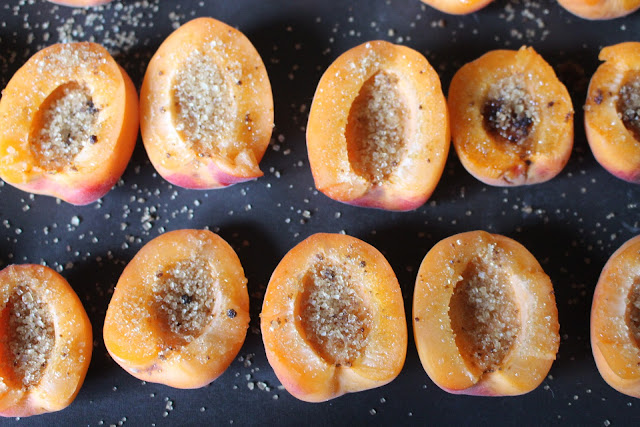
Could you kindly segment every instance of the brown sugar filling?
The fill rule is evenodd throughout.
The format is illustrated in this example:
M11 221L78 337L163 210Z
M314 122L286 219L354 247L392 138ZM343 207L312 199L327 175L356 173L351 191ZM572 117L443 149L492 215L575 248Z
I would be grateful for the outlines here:
M399 89L399 80L397 76L380 70L365 82L350 109L345 135L348 149L349 161L356 172L374 184L379 184L386 180L393 172L406 152L405 143L406 122L409 116L408 108Z
M180 345L190 342L199 336L204 328L210 321L214 305L214 291L215 281L212 270L207 261L198 257L189 258L162 269L157 272L152 285L155 305L155 312L159 318L160 324Z
M371 315L368 307L356 289L348 272L338 265L326 261L317 263L313 268L309 270L303 279L304 291L298 305L302 327L307 338L313 347L327 362L340 366L351 366L360 355L366 345L368 332L371 326Z
M55 334L53 322L50 313L42 299L26 285L19 285L9 298L5 310L9 310L6 338L15 376L26 388L38 384L43 374L51 352L55 344Z
M519 143L525 140L531 132L533 127L538 120L538 116L535 104L526 89L524 77L518 73L504 78L491 85L483 109L483 116L484 126L487 131L511 143Z
M200 156L207 156L224 155L231 152L239 152L242 148L241 143L234 138L229 138L233 131L236 117L236 106L230 86L227 82L221 69L212 57L199 50L194 50L189 56L176 75L173 84L173 117L176 129L189 148Z
M73 162L74 158L84 147L98 143L98 124L99 108L95 105L90 92L88 88L76 82L68 82L55 89L43 103L36 115L29 138L31 152L42 168L51 171L58 171Z
M627 79L625 84L620 88L619 95L616 107L618 114L627 130L631 132L636 140L640 142L640 73L635 73Z
M499 368L502 361L509 352L520 330L520 324L514 296L507 277L496 270L500 268L485 260L478 260L469 264L462 276L462 280L456 285L449 307L449 314L457 345L462 355L468 363L473 364L484 373L491 372Z
M631 287L630 291L627 297L626 322L630 332L633 341L640 347L640 279L638 279Z

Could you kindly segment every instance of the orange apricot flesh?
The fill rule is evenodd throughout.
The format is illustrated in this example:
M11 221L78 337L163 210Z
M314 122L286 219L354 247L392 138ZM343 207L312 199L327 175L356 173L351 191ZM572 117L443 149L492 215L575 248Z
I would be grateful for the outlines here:
M24 417L62 410L74 400L85 378L91 358L93 345L91 324L78 297L65 279L53 270L42 265L10 265L0 272L0 417Z
M459 15L469 14L477 11L488 5L493 0L420 0L424 3L442 12L450 14Z
M272 131L274 117L271 87L264 64L254 46L240 31L212 18L197 18L181 26L164 41L149 63L141 90L141 133L148 156L159 174L172 184L192 189L213 189L257 178L263 175L259 167L259 163L268 145Z
M84 42L52 45L36 53L16 73L9 82L0 101L0 128L4 129L0 136L0 177L9 184L28 192L54 196L76 205L88 204L105 195L123 174L134 148L138 131L138 106L136 90L127 74L115 61L103 46L93 43Z
M124 369L137 378L178 388L199 388L211 383L226 370L243 345L249 322L249 301L244 272L236 253L220 236L205 230L179 230L166 233L152 240L139 251L122 273L107 311L103 332L106 348L114 360Z
M573 106L566 87L559 81L550 65L530 47L523 47L517 51L503 50L491 51L464 66L454 75L449 89L448 102L451 119L451 130L454 147L465 169L480 181L493 186L516 186L545 182L557 175L567 163L573 146Z
M450 145L448 112L438 76L426 59L415 50L383 41L371 41L351 49L336 59L323 75L316 90L310 111L307 132L307 145L310 164L316 187L327 196L338 201L359 206L405 211L418 208L431 196L442 174Z
M405 360L407 345L407 328L401 291L395 275L387 261L377 249L354 237L336 234L315 234L303 241L286 254L275 270L267 287L261 315L261 328L267 357L279 380L294 397L307 402L322 402L348 393L379 387L392 381L400 372Z
M599 163L614 176L632 183L640 183L640 42L627 42L603 48L598 58L605 62L598 67L590 82L584 110L585 129L588 141L594 156Z
M416 345L424 369L437 386L450 393L491 396L521 395L535 389L545 378L556 356L559 346L559 330L558 317L552 283L536 260L524 246L506 237L481 231L473 231L455 235L440 241L426 255L418 272L413 302L413 322Z
M585 19L594 20L604 20L617 18L625 16L634 12L640 7L640 0L557 0L560 5L573 14Z
M612 387L620 392L640 399L640 275L639 271L640 236L636 236L625 243L613 254L605 265L598 281L594 295L591 313L591 345L596 364L603 379Z

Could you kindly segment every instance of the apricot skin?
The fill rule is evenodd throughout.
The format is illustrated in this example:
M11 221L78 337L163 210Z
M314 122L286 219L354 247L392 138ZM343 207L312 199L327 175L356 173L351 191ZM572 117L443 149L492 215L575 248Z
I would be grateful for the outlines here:
M8 297L7 293L16 282L25 277L36 277L39 281L38 289L31 290L40 293L46 292L46 303L51 315L56 335L55 344L51 352L40 381L29 389L15 388L4 378L0 390L0 417L24 417L62 410L72 403L83 384L90 362L93 348L92 329L87 315L78 297L66 280L52 269L39 265L24 265L11 265L0 271L0 293L3 299ZM4 372L14 368L5 361L0 360L0 376L4 377ZM2 348L3 354L8 351Z
M558 3L568 11L575 15L588 20L605 20L617 18L625 16L634 12L640 7L640 0L558 0Z
M640 350L632 338L631 333L626 325L627 296L634 281L638 279L637 273L640 262L637 257L640 250L640 236L636 236L623 244L609 259L603 269L595 289L591 313L591 326L590 331L592 351L598 369L603 379L612 387L622 393L633 397L640 398Z
M336 59L323 75L316 90L310 111L306 137L309 160L316 187L327 196L340 202L352 205L398 211L407 211L419 208L432 194L442 175L450 146L449 117L438 75L425 58L415 50L383 41L371 41L351 49ZM384 182L375 185L359 174L350 163L346 135L349 112L364 83L372 76L381 70L398 76L401 94L410 113L409 134L406 138L407 153L395 170Z
M559 345L559 325L552 285L549 279L533 256L520 244L506 237L479 231L473 231L455 235L441 241L434 246L425 257L418 272L413 302L413 322L416 345L423 367L434 383L448 393L484 396L514 396L532 391L544 380L555 358ZM465 360L458 349L448 313L451 297L465 267L482 249L493 247L500 251L499 262L513 279L515 295L519 310L521 329L499 368L492 372L483 373Z
M146 151L154 167L162 177L174 185L191 189L214 189L259 178L264 174L258 167L270 140L274 118L272 91L266 69L256 49L240 31L212 18L197 18L181 26L164 41L152 58L147 69L140 93L141 131ZM216 54L229 59L216 58L216 62L227 60L240 63L242 74L239 79L240 84L232 83L231 89L238 104L238 113L242 116L236 118L237 125L231 137L246 143L246 147L233 159L217 155L200 157L196 153L184 146L184 142L176 129L168 107L173 101L172 88L173 78L189 55L194 49L204 49L205 43L217 41ZM252 121L245 123L247 116ZM220 64L223 69L226 62ZM166 113L157 112L165 109Z
M123 173L133 152L138 134L138 102L136 90L127 73L118 65L103 47L94 43L80 43L52 45L36 53L12 78L5 89L0 104L0 125L5 131L0 139L0 176L9 184L24 191L57 197L74 205L85 205L93 202L106 194L115 184ZM104 102L112 113L109 124L104 126L106 130L98 135L100 142L80 152L76 159L91 148L91 154L85 157L75 170L68 167L56 173L50 173L38 166L29 150L28 142L31 123L34 119L32 112L25 117L25 111L37 111L41 104L52 91L71 80L88 81L89 85L100 81L99 76L107 75L110 82L116 82L115 87L105 88L92 87L95 96L100 92L100 102ZM39 61L47 61L48 55L55 55L63 49L73 49L101 56L104 60L97 64L90 64L94 72L83 71L84 75L75 75L71 69L62 72L55 78L40 75L38 71ZM30 104L17 107L11 101L19 102L26 98ZM25 92L33 95L25 98Z
M243 269L235 252L222 238L207 230L178 230L166 233L154 239L142 248L125 268L117 284L106 315L103 333L105 344L110 355L121 367L138 379L184 389L200 388L212 382L224 372L234 359L244 342L249 322L249 301ZM164 356L159 355L171 345L173 338L163 333L156 314L149 308L152 295L147 279L157 274L158 269L187 258L193 249L214 262L213 271L221 276L216 285L214 310L200 335L188 343L177 346ZM228 315L229 310L233 310L233 316Z
M616 104L621 87L624 83L625 74L636 72L640 73L640 42L627 42L603 48L598 58L605 62L601 64L592 77L589 86L588 93L584 109L584 118L586 135L593 154L599 164L616 177L631 183L640 183L640 146L633 133L626 128L617 111Z
M442 12L450 14L459 15L469 14L477 11L483 8L494 0L420 0L424 3Z
M355 238L344 235L318 233L311 236L296 246L284 257L275 270L268 285L261 314L261 327L267 358L279 380L294 397L307 402L321 402L338 397L344 394L379 387L390 382L400 373L406 356L407 340L407 328L400 288L394 273L385 258L373 247ZM302 328L294 313L297 300L303 291L300 281L307 270L316 259L318 253L331 258L364 261L367 271L365 280L372 282L366 287L366 297L374 312L373 325L368 337L369 341L360 357L350 366L337 366L324 359L301 334Z
M65 6L76 7L93 7L103 5L111 2L113 0L48 0L49 2Z
M559 174L569 160L573 145L573 109L570 96L565 86L558 80L552 67L530 47L523 47L517 51L494 50L465 65L455 74L449 87L448 102L450 114L453 145L465 169L477 179L486 184L496 186L514 186L535 184L545 182ZM531 132L524 141L517 143L507 142L485 130L483 108L490 86L498 80L515 74L523 74L526 88L537 108L540 123L534 125ZM535 150L524 150L522 144L535 144Z

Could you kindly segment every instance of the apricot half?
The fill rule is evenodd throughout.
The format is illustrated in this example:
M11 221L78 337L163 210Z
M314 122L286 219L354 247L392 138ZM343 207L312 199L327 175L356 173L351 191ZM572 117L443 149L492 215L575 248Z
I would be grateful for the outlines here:
M573 14L586 19L593 20L603 20L616 18L625 16L634 12L640 7L640 0L557 0L560 5Z
M173 184L186 188L203 189L217 188L257 178L263 175L258 165L268 145L272 131L274 116L271 88L264 64L254 46L240 31L212 18L197 18L181 26L164 41L149 63L141 90L141 129L143 141L151 162L161 176Z
M94 43L84 42L52 45L36 53L14 75L3 92L0 106L0 177L8 183L25 191L58 197L70 203L79 205L91 203L106 194L122 175L134 149L138 131L138 106L136 90L127 74L103 47Z
M91 324L78 297L65 279L53 270L43 265L11 265L0 271L0 416L11 417L23 417L61 410L67 407L75 398L85 378L91 358L93 345Z
M449 89L448 100L451 117L451 130L454 147L465 169L480 181L493 186L515 186L545 182L558 174L568 162L573 144L573 106L566 87L559 81L550 65L530 47L523 47L517 51L503 50L491 51L464 66L454 75Z
M598 370L605 381L612 387L620 392L640 399L640 236L636 236L625 243L613 254L605 265L599 279L595 290L591 314L591 346Z
M426 255L418 272L413 302L414 331L416 344L422 365L431 379L443 390L457 394L499 396L524 394L536 388L547 375L559 348L559 323L553 288L550 280L534 257L524 246L509 238L480 231L473 231L452 236L437 243Z
M603 48L598 58L605 62L599 66L591 79L584 111L585 130L590 147L596 159L602 166L616 177L632 183L640 183L640 42L627 42Z
M420 0L424 3L436 9L449 14L460 15L472 13L481 9L493 1L494 0Z
M350 236L335 234L315 234L303 241L287 253L275 270L267 287L261 315L261 328L267 357L281 383L296 398L310 402L325 401L347 393L369 389L387 384L399 374L404 363L407 346L407 328L401 291L394 272L382 254L369 244Z
M448 114L438 75L420 53L407 47L380 41L371 41L351 49L336 59L323 75L318 85L310 111L307 132L307 145L310 164L316 187L330 198L349 204L393 210L410 210L421 206L433 192L442 174L450 143Z
M127 266L119 279L107 311L104 326L104 339L107 350L115 361L130 374L142 380L164 384L177 388L197 388L207 385L223 373L242 347L249 322L249 301L243 269L235 252L220 236L206 230L180 230L166 233L152 240L141 249Z
M47 0L50 2L61 5L65 6L76 7L93 7L106 4L113 0Z

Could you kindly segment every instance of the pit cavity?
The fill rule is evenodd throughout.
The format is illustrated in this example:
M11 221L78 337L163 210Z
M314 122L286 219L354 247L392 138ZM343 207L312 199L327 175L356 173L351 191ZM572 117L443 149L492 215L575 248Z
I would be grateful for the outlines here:
M504 273L500 272L493 260L477 259L469 264L462 275L462 279L456 286L449 307L449 314L457 345L464 359L484 373L492 372L498 368L509 352L517 337L520 327L517 308L513 292L509 285L509 280Z
M302 327L308 340L316 352L329 363L339 366L350 366L357 360L366 344L368 332L371 326L371 315L366 303L359 294L353 281L348 272L340 266L331 262L326 261L318 263L308 271L303 279L304 291L298 304Z
M626 321L628 327L633 341L640 347L640 278L638 278L631 287L631 288L627 297Z
M211 268L207 260L197 257L193 257L163 268L156 273L152 287L156 309L156 313L162 326L174 340L182 344L190 342L199 336L204 328L210 321L214 305L214 295L215 279Z
M49 357L55 343L55 332L51 315L44 302L38 294L34 292L25 284L21 284L16 287L14 292L9 298L5 310L8 310L8 317L6 337L15 377L23 386L28 388L38 384L47 365Z
M45 100L36 114L29 140L32 154L41 167L49 171L58 171L72 163L76 155L86 147L98 143L98 124L99 108L95 105L89 89L77 82L73 81L57 87Z
M182 65L175 77L173 85L173 118L176 129L189 148L200 156L224 155L231 152L239 152L242 148L236 138L231 138L236 116L236 105L230 88L220 67L212 57L199 50L194 50Z
M409 116L409 109L403 97L399 87L399 80L397 76L380 70L364 83L350 109L345 134L350 162L356 173L365 178L373 184L379 184L385 181L394 171L405 154L407 123Z
M533 127L538 120L538 114L533 100L527 90L523 74L514 74L501 79L490 86L483 109L484 126L487 131L511 143L519 143L525 140L531 132Z
M620 88L619 95L616 107L618 114L627 130L631 132L636 140L640 142L640 73L636 72L627 77L625 84Z

